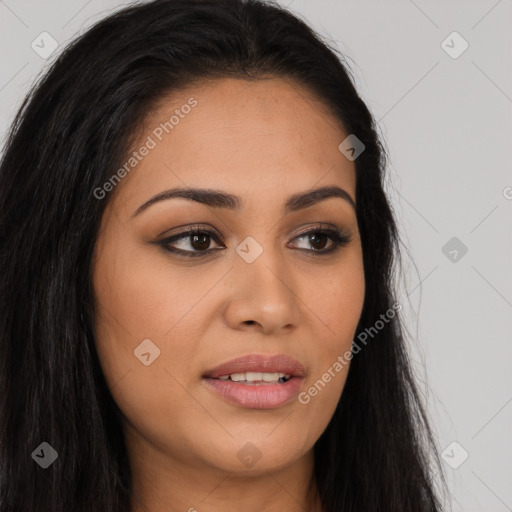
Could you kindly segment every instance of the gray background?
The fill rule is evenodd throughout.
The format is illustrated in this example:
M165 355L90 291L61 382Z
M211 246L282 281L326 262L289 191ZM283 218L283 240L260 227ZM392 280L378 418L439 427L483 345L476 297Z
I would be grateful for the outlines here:
M330 40L349 58L360 93L377 119L390 153L388 191L398 217L402 239L409 252L403 252L408 277L399 298L406 309L416 371L433 419L451 491L453 511L512 512L512 321L512 175L511 170L512 152L512 0L448 2L422 1L282 0L282 4L290 7ZM6 130L29 87L65 44L96 21L127 3L116 0L29 0L0 0L0 139L4 141ZM43 31L47 31L60 45L49 59L41 58L30 46ZM462 55L452 59L441 44L455 30L470 44ZM450 37L445 44L452 53L462 48L461 41ZM441 250L453 236L458 245ZM455 469L466 450L468 458ZM463 256L460 243L469 250Z

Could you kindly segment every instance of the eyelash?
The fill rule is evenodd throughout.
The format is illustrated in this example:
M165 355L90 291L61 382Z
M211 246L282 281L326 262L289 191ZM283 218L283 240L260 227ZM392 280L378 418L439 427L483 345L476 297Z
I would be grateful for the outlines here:
M171 243L181 239L187 238L196 235L206 235L214 240L216 243L221 244L219 235L215 232L209 230L200 226L194 226L155 243L169 252L182 256L195 258L204 256L220 249L209 249L202 251L184 251L180 249L169 247ZM326 250L318 250L298 249L301 251L309 252L319 256L323 256L332 254L348 244L351 240L351 237L337 228L328 229L319 227L315 227L296 236L294 240L306 237L311 234L321 234L330 236L333 242L332 246Z

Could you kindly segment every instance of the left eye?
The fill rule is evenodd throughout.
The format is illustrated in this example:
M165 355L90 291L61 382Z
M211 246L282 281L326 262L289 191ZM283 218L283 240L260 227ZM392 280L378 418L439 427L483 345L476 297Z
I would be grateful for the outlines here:
M334 230L314 229L302 234L295 238L297 240L304 240L308 243L313 245L314 249L314 252L328 253L334 250L340 246L348 243L349 239L339 231ZM328 239L331 239L331 246L325 250L325 245ZM310 250L306 248L305 250Z
M164 247L167 251L180 255L194 257L205 255L222 248L220 247L211 249L210 245L212 238L216 243L220 243L218 235L210 230L202 229L192 228L158 242L157 244ZM296 236L294 240L304 241L308 244L312 245L313 249L303 248L299 248L299 250L315 253L322 255L333 252L349 243L351 237L343 233L337 229L327 229L315 228ZM329 238L332 244L326 249L324 248ZM176 242L180 242L181 247L176 247Z

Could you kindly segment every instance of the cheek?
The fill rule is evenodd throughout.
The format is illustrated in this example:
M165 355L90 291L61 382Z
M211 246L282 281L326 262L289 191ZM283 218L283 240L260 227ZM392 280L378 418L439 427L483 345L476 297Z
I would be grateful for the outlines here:
M96 301L94 330L96 346L104 374L113 389L125 374L139 390L154 387L164 366L172 371L173 361L178 360L185 364L194 352L193 336L188 314L197 300L198 291L186 286L183 276L169 274L169 266L162 268L165 258L154 259L151 252L124 245L121 239L114 243L104 244L98 252L93 271L93 287ZM172 359L168 351L169 339L179 340L173 344ZM164 374L159 377L167 381L170 375ZM188 330L188 336L184 335L183 330Z
M343 390L350 365L352 344L362 311L365 295L365 285L364 270L361 258L356 251L352 258L347 258L345 266L340 265L338 272L319 282L320 286L311 288L312 292L307 295L308 305L311 305L312 322L317 326L315 330L315 347L316 363L306 382L305 391L299 398L299 403L318 419L319 424L327 424L335 409Z
M97 302L95 320L95 342L102 369L114 397L123 411L132 409L135 417L140 411L145 411L158 422L160 416L170 418L172 411L190 407L190 398L180 386L198 377L189 370L197 368L201 353L200 341L208 337L207 329L211 324L212 309L204 296L225 273L225 269L214 271L198 266L186 268L170 264L167 258L158 251L118 239L113 243L105 243L98 255L93 271L93 285ZM166 404L163 411L160 404Z
M95 320L95 342L102 370L114 400L129 423L139 432L146 432L163 450L168 439L183 440L183 434L187 431L176 418L176 411L184 411L197 416L204 412L185 390L189 376L187 369L193 368L198 349L195 341L200 339L198 316L200 308L193 306L199 302L201 289L196 281L186 282L182 272L170 276L168 264L166 273L161 263L134 251L123 251L119 244L116 251L104 252L94 268L93 283L97 302Z
M183 322L187 323L188 315L200 298L207 283L197 279L191 279L192 271L175 268L157 250L121 242L115 246L112 244L103 251L94 268L93 281L97 305L97 325L107 325L116 332L120 333L121 337L118 341L134 349L134 343L139 342L146 338L153 338L161 339L170 336Z
M339 265L332 268L326 276L325 271L320 270L317 276L304 274L304 289L307 290L305 302L310 310L312 317L316 316L316 331L324 341L322 354L331 358L336 353L349 347L361 316L365 295L365 284L364 269L360 252L357 248L344 255Z

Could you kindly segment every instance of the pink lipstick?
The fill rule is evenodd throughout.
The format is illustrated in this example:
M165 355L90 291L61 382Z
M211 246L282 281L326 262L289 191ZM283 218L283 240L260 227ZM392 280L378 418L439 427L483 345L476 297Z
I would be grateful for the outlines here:
M256 354L252 354L231 360L216 367L203 375L203 380L210 389L228 401L242 407L258 409L271 409L283 406L295 399L302 385L306 374L304 366L298 361L284 354L268 356Z

